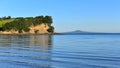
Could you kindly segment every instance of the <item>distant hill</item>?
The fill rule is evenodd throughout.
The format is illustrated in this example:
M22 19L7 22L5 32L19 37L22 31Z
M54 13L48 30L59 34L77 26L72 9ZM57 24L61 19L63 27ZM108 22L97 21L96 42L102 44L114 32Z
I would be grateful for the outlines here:
M87 33L91 33L93 32L89 32L78 30L75 31L65 32L62 34L80 34Z
M75 33L75 35L79 34L83 34L88 35L88 34L93 35L97 35L95 34L102 35L100 34L107 35L111 34L120 35L120 33L108 33L96 32L90 32L78 30L74 30L76 31L64 32L61 34L67 34L65 35L69 34L67 35L72 34L74 35Z

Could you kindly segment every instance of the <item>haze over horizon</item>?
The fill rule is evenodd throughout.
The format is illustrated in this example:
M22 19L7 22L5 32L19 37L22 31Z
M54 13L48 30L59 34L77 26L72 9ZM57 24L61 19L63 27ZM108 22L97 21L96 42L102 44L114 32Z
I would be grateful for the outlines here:
M53 17L53 26L55 27L55 31L58 32L66 32L70 31L79 30L93 32L111 32L120 33L120 8L119 10L120 4L120 0L58 0L60 1L56 0L1 0L0 2L1 4L0 9L0 17L4 16L21 17L35 16L44 15L49 15Z

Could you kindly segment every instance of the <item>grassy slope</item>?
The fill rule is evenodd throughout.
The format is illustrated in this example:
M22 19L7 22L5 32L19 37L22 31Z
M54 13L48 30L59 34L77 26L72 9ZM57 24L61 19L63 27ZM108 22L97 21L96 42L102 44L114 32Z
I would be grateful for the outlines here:
M0 20L0 27L3 27L1 26L7 23L11 22L15 19L8 19L6 20Z

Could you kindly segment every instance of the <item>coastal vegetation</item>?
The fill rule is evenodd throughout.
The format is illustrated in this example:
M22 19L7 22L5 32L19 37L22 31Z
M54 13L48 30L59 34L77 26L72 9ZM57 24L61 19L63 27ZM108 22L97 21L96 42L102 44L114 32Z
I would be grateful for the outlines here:
M47 26L50 28L47 28L47 32L49 33L53 33L54 31L54 27L52 25L53 21L51 16L43 16L29 17L24 17L26 18L22 17L11 18L11 16L7 16L9 17L4 17L0 18L0 31L4 31L2 32L7 31L12 31L10 30L14 31L18 31L18 33L29 32L30 32L31 29L30 28L31 26L35 26L34 27L39 25L44 24L46 28ZM37 33L41 31L38 29L34 29L34 33Z

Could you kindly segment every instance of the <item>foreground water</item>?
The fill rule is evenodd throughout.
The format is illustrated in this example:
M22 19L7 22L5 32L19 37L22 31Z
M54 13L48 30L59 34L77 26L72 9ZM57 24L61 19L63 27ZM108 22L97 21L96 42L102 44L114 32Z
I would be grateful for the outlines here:
M120 35L52 35L54 36L46 35L24 35L26 36L18 35L0 35L0 67L3 68L120 68Z

